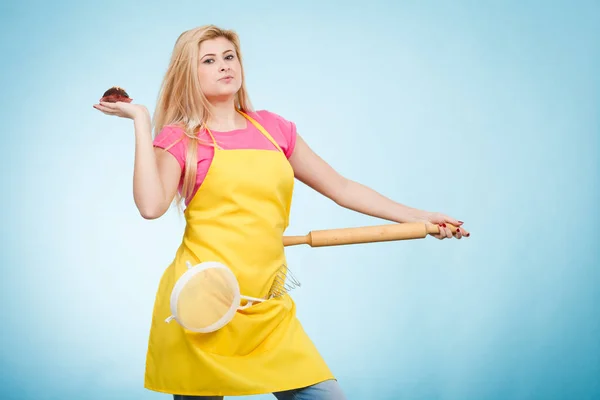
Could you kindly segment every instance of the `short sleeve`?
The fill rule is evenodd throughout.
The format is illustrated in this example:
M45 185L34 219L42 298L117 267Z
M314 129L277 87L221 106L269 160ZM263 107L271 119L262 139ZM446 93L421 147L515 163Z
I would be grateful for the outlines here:
M185 168L185 157L186 153L185 140L185 135L183 129L172 126L164 126L153 140L153 146L164 149L174 156L177 160L182 170Z
M295 147L297 135L296 125L294 122L290 121L275 113L263 110L258 113L264 118L271 121L277 128L283 138L285 143L282 145L280 144L285 155L288 159L292 155Z

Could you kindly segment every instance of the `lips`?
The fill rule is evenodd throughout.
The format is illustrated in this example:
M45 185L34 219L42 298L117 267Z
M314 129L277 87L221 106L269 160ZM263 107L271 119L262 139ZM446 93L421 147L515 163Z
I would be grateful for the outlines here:
M233 76L228 75L228 76L223 77L219 79L219 81L229 79L233 79Z

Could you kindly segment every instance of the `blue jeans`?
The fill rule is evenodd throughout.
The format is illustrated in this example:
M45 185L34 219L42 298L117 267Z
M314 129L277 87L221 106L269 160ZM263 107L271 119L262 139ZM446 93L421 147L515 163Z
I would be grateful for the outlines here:
M303 388L273 393L273 394L277 400L347 400L336 380L328 380L317 384ZM174 400L222 400L224 396L196 396L174 395Z

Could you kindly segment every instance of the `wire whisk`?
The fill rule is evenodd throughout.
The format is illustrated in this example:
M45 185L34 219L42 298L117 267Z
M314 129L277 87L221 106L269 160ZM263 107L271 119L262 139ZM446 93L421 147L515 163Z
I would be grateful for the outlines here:
M293 274L288 267L284 264L280 268L275 277L271 288L268 295L268 298L280 297L286 294L290 291L296 288L301 286L301 284L297 278Z

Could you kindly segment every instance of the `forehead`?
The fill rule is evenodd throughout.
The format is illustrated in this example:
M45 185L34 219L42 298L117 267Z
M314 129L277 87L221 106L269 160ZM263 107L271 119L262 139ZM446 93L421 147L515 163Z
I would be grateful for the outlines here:
M233 44L227 39L223 37L218 38L206 40L201 43L199 48L200 52L200 56L207 54L220 54L228 50L235 50Z

